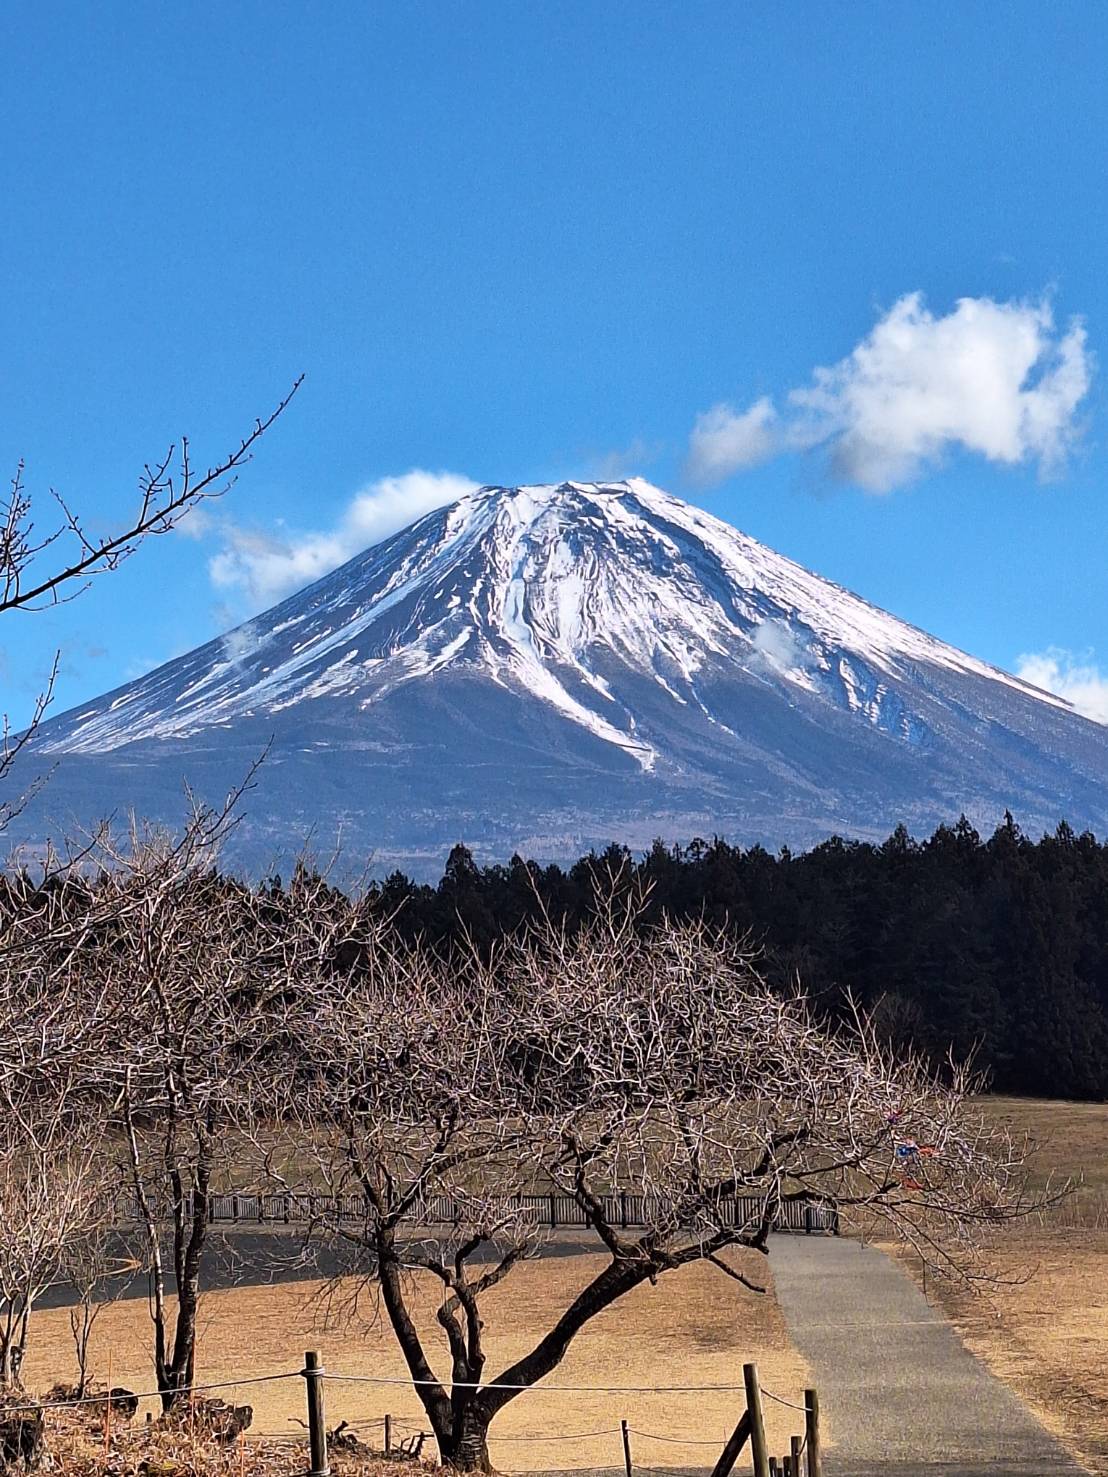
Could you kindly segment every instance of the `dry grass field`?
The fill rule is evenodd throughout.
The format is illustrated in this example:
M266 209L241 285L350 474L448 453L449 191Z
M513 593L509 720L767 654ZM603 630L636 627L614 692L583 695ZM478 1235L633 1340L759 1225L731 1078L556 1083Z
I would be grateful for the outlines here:
M1033 1408L1044 1424L1062 1438L1091 1471L1108 1474L1108 1215L1108 1105L995 1098L987 1102L987 1111L1016 1131L1029 1133L1037 1146L1032 1165L1034 1178L1040 1186L1052 1178L1081 1180L1072 1201L1038 1221L1020 1223L1006 1232L989 1251L990 1266L1007 1285L999 1285L986 1303L928 1285L928 1291L955 1323L968 1347ZM918 1278L918 1264L909 1256L904 1262Z
M743 1361L756 1360L766 1388L800 1402L808 1371L790 1342L774 1298L751 1295L711 1266L684 1268L634 1292L586 1327L548 1385L741 1385ZM391 1412L404 1432L426 1427L391 1333L366 1306L361 1327L323 1326L316 1282L213 1291L205 1299L199 1350L198 1382L298 1369L305 1347L319 1347L330 1371L395 1378L398 1385L328 1383L327 1424L346 1419L356 1427ZM744 1406L741 1392L601 1395L539 1388L513 1402L495 1423L491 1450L495 1466L503 1472L621 1466L620 1418L630 1422L636 1466L662 1468L711 1465ZM598 1267L599 1257L572 1256L522 1264L487 1300L489 1376L525 1349ZM139 1298L107 1308L95 1330L93 1354L97 1375L106 1378L110 1351L112 1380L138 1390L151 1388L147 1305ZM65 1309L39 1312L26 1365L28 1385L37 1390L73 1373L73 1355ZM298 1379L226 1392L226 1398L255 1406L254 1435L298 1431L289 1418L303 1415L303 1383ZM790 1433L802 1433L802 1419L769 1400L766 1417L775 1449L787 1450ZM436 1292L428 1278L421 1301L423 1325L433 1329ZM749 1254L745 1266L764 1283L770 1274L765 1259ZM365 1438L380 1441L380 1431L365 1425ZM670 1440L651 1440L638 1432L656 1433ZM601 1432L584 1440L566 1437Z

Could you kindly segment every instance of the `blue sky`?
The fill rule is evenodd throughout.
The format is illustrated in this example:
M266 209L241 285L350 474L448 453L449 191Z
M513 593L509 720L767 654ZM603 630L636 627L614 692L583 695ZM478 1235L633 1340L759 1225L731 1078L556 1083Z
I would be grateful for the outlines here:
M504 483L639 472L943 638L1011 669L1026 655L1059 652L1038 669L1098 705L1108 658L1104 490L1108 486L1103 359L1108 356L1108 88L1108 9L1095 3L769 5L616 3L320 4L45 4L3 11L0 458L6 470L22 455L33 491L61 490L99 528L125 517L142 464L184 429L202 461L218 455L304 371L306 384L229 497L193 533L160 540L69 608L9 620L0 637L1 705L19 722L56 646L64 653L58 708L83 700L218 633L299 569L317 567L428 500L427 479L402 480L413 469Z

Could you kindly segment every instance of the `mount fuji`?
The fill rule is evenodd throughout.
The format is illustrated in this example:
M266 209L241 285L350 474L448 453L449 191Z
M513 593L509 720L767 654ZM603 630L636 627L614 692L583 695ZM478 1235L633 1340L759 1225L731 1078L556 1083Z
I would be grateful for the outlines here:
M250 622L110 693L43 724L21 758L23 775L54 770L6 837L27 844L123 809L174 822L183 815L183 785L214 801L240 780L259 753L269 748L232 845L251 870L283 861L309 838L317 851L339 844L346 860L434 873L452 842L464 839L480 858L565 858L614 839L635 846L717 833L743 843L806 845L834 833L874 838L902 821L919 831L963 813L987 827L1009 807L1027 828L1053 828L1063 816L1076 827L1108 831L1108 729L1080 716L1064 701L939 641L774 552L733 527L637 478L625 482L482 488L419 520Z

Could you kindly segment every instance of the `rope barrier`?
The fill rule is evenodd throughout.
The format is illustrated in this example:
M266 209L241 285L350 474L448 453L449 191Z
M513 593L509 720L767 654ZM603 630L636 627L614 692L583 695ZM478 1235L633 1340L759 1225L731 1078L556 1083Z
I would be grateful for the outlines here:
M549 1477L549 1468L542 1469L513 1469L505 1474L505 1477ZM606 1464L587 1468L589 1474L608 1472L615 1472L624 1473L624 1464ZM663 1475L663 1477L673 1477L672 1471Z
M746 1390L744 1385L729 1384L648 1386L644 1385L608 1386L547 1384L522 1384L451 1381L452 1388L545 1392L625 1394L733 1393ZM322 1371L321 1378L334 1383L383 1385L409 1388L438 1385L440 1381ZM192 1386L182 1390L181 1396L250 1386L301 1378L303 1372L296 1370ZM582 1432L490 1437L497 1443L526 1443L559 1442L593 1439L619 1434L619 1426ZM28 1396L26 1406L44 1410L69 1409L92 1405L106 1406L110 1398L105 1393L64 1400L38 1400ZM629 1427L629 1431L641 1438L669 1444L718 1447L719 1440L662 1434ZM762 1396L803 1415L807 1408L763 1387ZM351 1422L351 1428L384 1427L384 1418L380 1417ZM290 1432L255 1434L253 1440L272 1439L298 1440ZM136 1400L159 1398L166 1392L161 1390L127 1393ZM393 1418L393 1427L419 1425L408 1417ZM637 1469L652 1474L658 1470L635 1463Z
M806 1413L806 1406L797 1404L771 1392L763 1386L761 1388L761 1394L779 1404L787 1407L801 1413Z
M498 1381L449 1381L445 1384L455 1389L533 1391L537 1393L548 1392L621 1394L692 1393L730 1393L746 1389L743 1384L599 1386L539 1383L531 1384L515 1384ZM296 1370L182 1387L180 1396L302 1378L303 1372ZM320 1370L320 1377L334 1383L363 1383L410 1388L436 1386L443 1381L356 1374ZM28 1396L25 1403L44 1409L59 1409L106 1403L108 1396L104 1393L82 1397L50 1401ZM762 1395L803 1414L805 1407L775 1394L762 1386ZM127 1393L135 1399L161 1398L166 1392L160 1389ZM363 1425L383 1425L383 1418L372 1418L359 1423ZM408 1418L397 1417L397 1423L413 1424ZM638 1432L646 1437L652 1433Z
M498 1444L502 1443L557 1442L589 1439L620 1434L620 1428L614 1427L601 1430L578 1433L549 1433L534 1435L500 1436L490 1432L489 1440Z
M301 1378L300 1370L200 1385L184 1386L178 1393L182 1398L193 1394L260 1384L289 1379ZM107 1405L109 1395L105 1392L101 1394L64 1400L38 1400L32 1396L27 1398L26 1404L42 1410L74 1408L87 1405ZM128 1392L128 1396L137 1400L159 1398L168 1392L158 1389L142 1392Z
M646 1432L633 1427L629 1427L629 1432L645 1439L672 1444L708 1446L715 1448L721 1448L724 1443L724 1438L717 1439L691 1438Z
M514 1384L500 1381L480 1382L455 1381L444 1382L454 1389L532 1391L536 1393L554 1392L626 1394L677 1393L731 1393L745 1391L744 1384L682 1385L650 1386L643 1385L609 1386L548 1384L544 1382L533 1384ZM442 1381L328 1372L321 1376L329 1381L344 1383L367 1383L392 1386L413 1387L439 1386Z

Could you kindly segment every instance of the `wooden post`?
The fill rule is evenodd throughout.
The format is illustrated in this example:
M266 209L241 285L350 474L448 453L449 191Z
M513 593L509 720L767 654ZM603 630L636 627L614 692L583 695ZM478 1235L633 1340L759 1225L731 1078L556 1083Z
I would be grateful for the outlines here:
M749 1418L754 1477L768 1477L770 1472L760 1388L756 1364L743 1365L743 1372Z
M801 1455L802 1451L802 1438L794 1435L790 1439L790 1449L792 1477L802 1477Z
M751 1427L749 1411L744 1411L731 1436L725 1446L712 1472L710 1477L728 1477L742 1448L749 1436Z
M773 1456L768 1456L768 1477L780 1477L778 1467L777 1458Z
M104 1417L104 1451L105 1461L109 1458L110 1446L110 1432L112 1405L112 1350L109 1346L107 1364L108 1371L107 1376L108 1389Z
M624 1455L625 1473L627 1477L633 1477L632 1459L631 1452L628 1423L626 1419L621 1419L621 1430Z
M819 1422L819 1403L818 1392L814 1389L806 1389L805 1394L805 1444L807 1456L807 1477L822 1477L822 1467Z
M386 1455L390 1453L392 1444L392 1418L390 1413L386 1413L384 1419L384 1452Z
M305 1379L311 1465L308 1477L330 1477L325 1422L323 1385L324 1371L318 1351L307 1351L305 1355L305 1366L301 1373Z
M551 1192L549 1198L549 1221L551 1229L557 1229L556 1201L554 1192Z
M108 1388L104 1416L104 1433L103 1437L105 1462L108 1458L110 1449L110 1433L112 1402L111 1390L112 1386L112 1352L109 1347L108 1358Z

